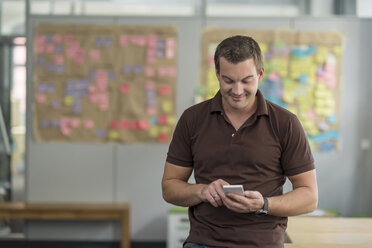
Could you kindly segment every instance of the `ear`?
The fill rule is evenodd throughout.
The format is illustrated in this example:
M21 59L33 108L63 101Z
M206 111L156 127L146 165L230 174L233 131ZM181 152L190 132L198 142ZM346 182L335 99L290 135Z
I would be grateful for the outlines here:
M217 68L215 68L215 73L217 78L219 79L219 70L218 72Z
M262 67L260 72L259 73L259 77L258 81L260 82L262 79L264 75L264 67Z

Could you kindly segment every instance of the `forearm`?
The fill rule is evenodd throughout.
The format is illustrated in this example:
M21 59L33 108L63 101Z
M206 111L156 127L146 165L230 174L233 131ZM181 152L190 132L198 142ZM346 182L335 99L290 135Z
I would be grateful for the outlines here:
M309 187L299 187L281 196L268 197L269 204L268 213L275 216L293 216L302 214L314 211L316 209L318 201L318 197L317 190L313 189Z
M179 206L187 207L196 205L202 202L202 198L201 194L202 190L206 185L200 184L190 184L181 180L175 179L171 179L169 180L163 181L162 185L163 197L166 202Z

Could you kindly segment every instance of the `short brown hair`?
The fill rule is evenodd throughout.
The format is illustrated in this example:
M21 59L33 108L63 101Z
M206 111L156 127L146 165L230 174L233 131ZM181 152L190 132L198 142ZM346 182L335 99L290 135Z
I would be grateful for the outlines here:
M214 57L214 61L216 70L218 73L220 69L219 59L222 57L225 58L228 62L236 64L245 60L253 58L255 65L256 65L257 73L259 73L263 67L263 61L262 57L261 50L258 44L253 38L246 36L236 35L238 36L233 36L225 39L217 46Z

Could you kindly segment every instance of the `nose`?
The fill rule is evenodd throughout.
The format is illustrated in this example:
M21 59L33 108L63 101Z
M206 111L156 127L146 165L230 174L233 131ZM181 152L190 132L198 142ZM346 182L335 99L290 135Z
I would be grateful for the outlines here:
M237 82L233 85L232 89L232 93L235 95L240 95L244 93L244 89L242 84L241 82Z

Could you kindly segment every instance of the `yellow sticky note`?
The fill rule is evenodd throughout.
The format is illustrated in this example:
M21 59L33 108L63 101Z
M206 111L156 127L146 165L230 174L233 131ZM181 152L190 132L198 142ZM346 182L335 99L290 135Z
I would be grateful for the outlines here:
M171 132L171 128L168 126L161 126L160 129L160 133L170 133Z
M164 103L163 101L162 108L164 112L169 113L173 111L173 103L170 101L165 101Z
M167 120L168 124L171 126L173 126L176 122L176 117L174 116L169 116Z
M159 133L159 128L156 126L151 126L149 130L149 133L150 137L154 138L158 137Z
M115 140L119 138L119 134L118 131L112 130L110 130L109 133L109 135L108 135L110 139Z
M72 105L74 101L73 97L69 96L65 96L67 97L64 97L64 104L67 106L71 106Z
M337 56L338 56L342 55L343 51L342 52L342 47L340 46L335 46L333 49L334 54Z
M267 50L267 45L264 43L259 43L259 44L261 51L262 54L265 54Z

